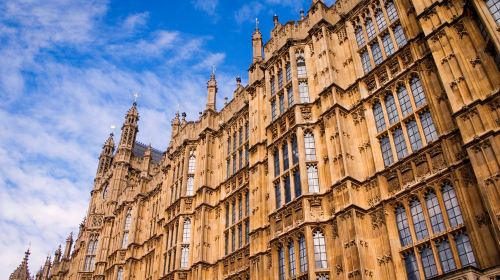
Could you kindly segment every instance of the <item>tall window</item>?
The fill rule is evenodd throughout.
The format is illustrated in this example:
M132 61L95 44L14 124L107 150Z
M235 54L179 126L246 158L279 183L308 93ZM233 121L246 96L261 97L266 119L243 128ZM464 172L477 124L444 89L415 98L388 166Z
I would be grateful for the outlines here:
M245 223L245 243L248 244L249 240L250 225L248 220L246 220Z
M313 165L311 165L307 167L308 181L309 188L309 192L314 193L319 192L319 182L317 166Z
M105 184L103 188L102 195L103 200L105 198L106 198L108 191L108 184Z
M239 168L240 170L243 166L243 150L240 149L238 153L239 157L238 156Z
M292 278L296 276L296 263L295 256L294 245L293 241L288 243L288 251L289 269L289 273Z
M379 45L376 41L375 43L371 44L371 51L373 56L374 62L376 65L380 64L383 60L382 53Z
M236 159L236 154L234 154L232 158L232 173L235 174L236 172L236 167L237 166L236 162L237 164Z
M238 248L241 248L243 244L243 235L242 230L242 226L241 222L238 226Z
M124 268L120 267L119 266L117 274L117 278L115 279L119 280L123 280L123 269Z
M394 146L395 145L398 158L399 159L401 159L408 155L406 143L403 134L402 129L400 126L393 131Z
M382 10L378 9L377 10L375 14L375 18L378 26L379 31L381 31L386 28L387 25Z
M426 279L433 277L437 275L437 267L435 261L435 260L432 249L430 247L426 247L420 252L421 256L422 266L423 266Z
M398 15L395 7L393 1L391 1L386 4L386 10L389 18L391 22L397 19L398 17Z
M229 155L231 151L231 136L229 136L227 142L227 154Z
M411 90L413 95L416 106L418 107L426 103L426 100L422 85L421 84L420 79L417 77L413 77L412 79L411 77L410 84Z
M181 268L185 268L188 267L189 248L188 246L187 246L182 246L181 251Z
M460 233L455 237L455 241L460 261L463 267L468 266L476 266L476 263L471 244L468 235L465 233Z
M232 203L232 224L236 223L237 219L236 221L236 202L235 199Z
M280 208L281 204L281 192L280 185L279 181L277 182L276 182L274 186L275 192L276 208Z
M404 34L402 26L398 24L393 28L393 32L398 46L400 48L407 44L407 41Z
M288 149L288 144L286 143L284 143L282 147L283 165L283 169L284 171L288 169L289 167Z
M250 212L250 199L248 190L245 194L245 212L246 216L249 216Z
M419 150L422 146L422 143L419 131L417 125L416 121L413 119L406 124L408 136L411 144L412 150L415 151Z
M305 242L305 238L302 234L299 238L299 254L300 272L302 272L303 273L308 271L308 264L306 246Z
M405 266L408 280L420 280L417 262L417 260L413 251L412 251L404 257L405 262Z
M275 177L279 176L280 172L279 156L279 152L277 148L276 150L275 148L273 157L274 161L274 173Z
M236 247L235 248L236 241L235 243L236 237L236 233L234 227L231 231L232 234L231 239L231 248L232 252L234 252Z
M229 231L225 233L224 232L225 246L225 254L226 256L229 252L229 235L228 237Z
M355 34L356 39L358 46L358 47L362 47L365 43L363 32L362 28L358 26L356 29Z
M291 73L291 66L290 62L287 61L285 67L286 74L286 78L287 82L291 81L292 74Z
M277 101L273 100L271 102L271 114L273 122L275 120L277 116L276 106L276 102Z
M87 251L85 259L84 267L84 271L93 271L95 267L95 258L98 241L98 236L91 235L87 246Z
M249 126L248 121L245 125L245 140L248 140L249 136Z
M426 198L425 198L431 224L433 233L436 234L444 231L445 227L443 218L441 210L436 193L435 192L431 190L426 194Z
M287 203L291 201L291 194L290 181L290 177L287 175L283 177L284 183L284 189L285 199L285 203Z
M371 71L371 64L369 55L367 51L368 50L363 50L360 54L362 65L363 69L365 74Z
M243 216L243 212L242 197L240 196L238 200L238 216L239 220L241 220Z
M184 222L183 227L183 243L189 243L190 241L190 237L191 223L190 219L186 219Z
M326 248L325 239L323 234L321 231L317 230L317 231L313 233L314 252L315 260L315 267L318 268L327 268L327 263Z
M282 246L281 245L278 249L278 266L279 280L285 280L285 259L284 250Z
M490 12L497 24L498 25L500 25L500 1L498 0L486 0L486 4Z
M291 86L290 85L287 89L288 105L288 107L290 107L294 104L293 87Z
M437 140L438 136L431 116L430 111L426 111L419 113L419 115L422 126L427 142L431 142Z
M300 177L300 173L299 169L295 169L293 173L294 179L294 187L295 197L300 197L301 195L301 186Z
M283 86L283 74L281 68L278 72L278 85L279 87L277 88L281 89Z
M124 230L122 238L122 249L123 249L127 248L128 244L128 237L131 224L131 209L128 209L127 212L125 219L124 226Z
M188 176L187 181L186 195L188 196L192 196L194 192L194 177L192 176Z
M306 160L316 160L316 156L315 145L314 135L310 132L306 132L304 136L305 149L306 155Z
M295 134L292 137L292 161L294 165L298 162L299 156L298 151L298 147L297 138Z
M391 165L393 162L393 158L392 151L389 139L388 135L384 136L379 139L381 148L382 155L383 157L384 165L387 166Z
M392 55L395 51L395 50L391 37L389 33L386 33L382 38L382 42L387 56L388 56Z
M436 243L440 261L444 273L446 273L457 268L454 260L452 251L450 247L450 245L447 238L445 238L445 239Z
M398 87L397 92L398 99L402 113L403 117L407 115L412 112L412 107L410 101L410 99L405 86L402 85Z
M428 237L428 233L422 208L419 200L418 199L414 199L414 200L410 202L410 209L411 213L416 236L417 240L420 240L425 238Z
M271 95L274 95L276 91L275 88L275 77L273 76L272 75L270 79Z
M230 209L229 203L226 203L225 209L226 209L225 223L227 228L228 227L230 226L229 214L230 216L230 211L229 207Z
M441 191L446 210L451 227L455 227L464 223L462 215L454 189L449 182L445 182L442 187Z
M280 114L284 113L285 109L285 99L284 94L280 94L282 95L279 95L279 104Z
M302 54L298 54L296 59L297 63L297 70L298 78L304 78L307 76L307 72L306 67L305 60Z
M308 87L308 86L307 82L301 81L303 82L299 82L299 95L301 103L306 103L310 102Z
M399 118L395 102L394 97L392 94L393 93L387 93L384 100L389 121L390 124L393 124L399 120Z
M376 102L373 106L373 112L375 120L377 131L380 132L385 129L385 122L382 107L380 103L381 102Z
M368 37L369 41L370 40L374 37L376 33L375 28L373 22L370 18L368 18L365 23L366 30Z
M239 145L241 146L243 142L243 127L240 127L239 130Z
M194 174L195 172L195 165L196 161L194 153L194 151L190 151L189 154L188 169L188 173L190 174Z
M398 229L401 244L403 247L412 244L412 240L407 219L406 212L404 207L400 205L396 209L396 221Z

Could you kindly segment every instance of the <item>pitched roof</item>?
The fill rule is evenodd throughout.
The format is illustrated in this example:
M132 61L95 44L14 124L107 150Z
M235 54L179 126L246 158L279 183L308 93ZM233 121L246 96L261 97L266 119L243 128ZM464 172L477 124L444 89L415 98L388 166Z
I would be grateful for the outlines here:
M144 157L145 153L149 146L137 141L136 141L132 152L134 156L139 157ZM154 163L157 163L161 161L164 152L154 148L151 148L151 158Z

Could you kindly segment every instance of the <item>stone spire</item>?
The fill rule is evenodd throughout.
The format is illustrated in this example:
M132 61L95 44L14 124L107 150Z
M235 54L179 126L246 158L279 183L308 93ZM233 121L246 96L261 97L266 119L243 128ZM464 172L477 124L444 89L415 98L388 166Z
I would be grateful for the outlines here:
M178 111L177 111L171 123L172 130L171 132L172 138L177 135L178 131L179 133L180 120L180 116Z
M118 154L120 155L119 160L122 161L122 160L126 161L130 160L132 154L132 150L134 146L138 130L138 124L139 116L137 108L137 103L134 101L131 108L130 108L125 116L124 122L121 129L122 131L118 148Z
M21 263L11 275L10 274L9 280L30 280L34 279L30 276L28 265L28 260L30 253L29 248L25 253L25 255L22 262Z
M66 240L65 248L64 252L63 259L69 259L70 257L71 249L73 242L73 235L74 234L70 233Z
M215 71L213 68L211 73L209 81L207 83L207 100L206 109L215 111L216 109L216 97L218 89L217 86L217 82L215 76Z
M252 41L253 59L253 63L259 62L262 61L263 56L262 55L262 50L263 46L262 39L262 35L259 29L258 24L259 22L257 18L256 21L256 26L255 30L252 35Z
M52 265L51 261L50 256L47 256L46 260L43 267L41 267L39 271L37 273L35 280L48 280L49 278L50 270Z
M102 149L101 153L99 157L99 161L98 168L96 176L97 177L104 175L106 172L111 166L113 155L115 148L115 144L113 138L114 134L112 133L111 132L108 138L105 142Z

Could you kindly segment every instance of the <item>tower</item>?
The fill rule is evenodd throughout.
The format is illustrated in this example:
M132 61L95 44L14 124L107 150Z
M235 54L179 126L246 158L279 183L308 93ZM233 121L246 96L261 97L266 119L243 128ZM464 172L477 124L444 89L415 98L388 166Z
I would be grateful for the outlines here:
M217 82L215 76L215 72L213 69L209 80L207 83L207 99L206 110L211 110L215 111L216 109L216 96L218 88L217 87Z
M124 122L122 126L122 131L118 148L118 161L129 161L131 157L133 148L136 138L138 130L138 124L139 116L137 108L137 103L133 101L132 107L128 111L125 117Z
M112 133L111 132L108 138L105 142L102 149L101 153L99 157L99 162L96 177L97 178L105 174L107 170L111 167L112 160L113 158L113 154L115 147L114 141L113 138L114 134Z
M256 26L255 30L252 35L252 41L253 59L253 63L262 61L263 58L262 53L263 44L262 41L262 35L259 29L258 24L258 19L256 19Z

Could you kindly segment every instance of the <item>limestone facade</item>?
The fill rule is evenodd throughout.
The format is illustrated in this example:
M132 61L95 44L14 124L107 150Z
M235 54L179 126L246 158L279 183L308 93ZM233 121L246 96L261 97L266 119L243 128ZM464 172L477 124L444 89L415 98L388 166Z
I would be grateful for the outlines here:
M139 112L135 102L126 115L117 147L112 136L104 143L86 217L75 240L70 235L64 251L57 251L47 276L38 279L93 279L192 279L346 279L499 279L500 275L500 55L500 0L338 0L330 8L321 1L313 1L308 11L295 22L280 23L276 16L270 40L263 45L261 32L257 28L252 36L253 56L246 87L238 82L232 99L220 110L216 109L217 83L213 73L207 85L207 106L197 120L189 121L178 113L172 121L172 136L165 153L137 142Z

